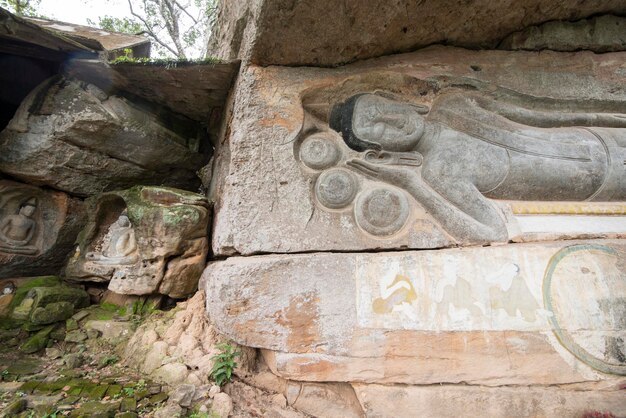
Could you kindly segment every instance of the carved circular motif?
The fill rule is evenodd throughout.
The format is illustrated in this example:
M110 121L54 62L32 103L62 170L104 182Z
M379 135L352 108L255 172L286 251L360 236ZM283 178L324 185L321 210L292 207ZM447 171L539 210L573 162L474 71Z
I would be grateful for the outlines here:
M318 178L315 187L315 194L318 200L324 207L332 209L339 209L344 208L350 204L354 199L358 190L358 182L354 174L344 169L335 168L323 172Z
M545 271L543 282L543 296L545 308L551 313L548 320L556 337L565 348L581 361L602 372L626 376L626 342L624 337L626 329L626 289L624 252L609 246L594 244L577 244L562 249L553 256Z
M330 167L334 165L339 161L340 155L340 151L334 141L324 134L314 134L304 140L300 148L300 160L308 167L315 170L322 170Z
M367 191L359 195L355 207L355 216L357 224L364 230L372 235L381 236L387 236L397 233L405 224L409 215L409 204L407 199L403 193L390 188L382 187Z

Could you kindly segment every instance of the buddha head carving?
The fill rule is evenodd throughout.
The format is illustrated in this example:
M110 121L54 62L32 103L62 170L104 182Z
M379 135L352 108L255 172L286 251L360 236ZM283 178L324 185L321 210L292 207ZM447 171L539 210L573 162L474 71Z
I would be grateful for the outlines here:
M348 147L360 152L368 149L401 152L413 150L423 135L425 126L424 114L428 113L428 107L403 103L375 94L358 94L341 103L334 106L330 116L330 127L341 134Z

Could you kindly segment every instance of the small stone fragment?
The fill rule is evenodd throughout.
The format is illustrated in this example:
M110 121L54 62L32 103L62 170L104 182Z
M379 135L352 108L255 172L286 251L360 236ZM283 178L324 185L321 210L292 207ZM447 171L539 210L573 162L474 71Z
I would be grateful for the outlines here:
M50 334L55 326L51 325L41 330L34 335L29 338L20 348L21 351L28 354L31 354L41 350L46 347Z
M78 323L75 319L71 318L70 318L66 320L66 331L71 331L76 330L79 328Z
M129 411L125 411L127 412L121 412L116 414L115 417L116 418L136 418L138 417L137 413Z
M123 412L132 412L136 410L137 408L137 401L133 398L123 398L121 402L120 410Z
M62 351L57 348L46 348L45 352L47 357L51 359L57 359L62 357Z
M212 385L209 391L209 396L211 399L215 397L215 395L221 392L221 388L217 385Z
M75 330L67 333L65 337L65 341L68 342L78 343L86 340L88 335L84 332L80 330Z
M92 340L95 339L99 338L101 334L100 331L93 329L88 329L86 332L88 339Z
M77 312L72 316L72 319L78 322L87 317L88 315L89 317L89 311L85 310L81 310Z
M231 415L233 410L233 404L232 400L228 394L221 392L214 396L213 401L211 408L211 413L217 414L220 418L225 418Z
M149 404L154 405L161 403L168 399L168 394L164 392L161 392L149 398Z
M173 404L169 404L155 411L154 418L181 418L183 415L183 410L179 405Z
M174 403L186 408L190 407L192 403L194 397L195 391L195 386L190 384L184 384L177 386L174 390L169 393L169 402Z
M0 416L5 417L10 417L20 413L21 412L25 410L27 406L27 400L22 398L14 401L11 403L2 411Z
M84 357L79 353L72 353L64 356L63 359L64 363L68 368L72 369L77 368L83 365L84 361Z

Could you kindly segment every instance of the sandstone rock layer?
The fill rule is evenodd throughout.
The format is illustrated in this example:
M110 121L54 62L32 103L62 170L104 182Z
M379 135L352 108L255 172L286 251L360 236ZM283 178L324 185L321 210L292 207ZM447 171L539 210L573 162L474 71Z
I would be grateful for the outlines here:
M626 292L623 259L626 249L624 242L619 241L559 242L431 251L367 254L315 254L284 256L233 257L207 266L202 282L207 294L207 309L218 330L241 344L276 351L264 353L269 365L278 375L295 380L423 384L471 382L486 385L519 384L559 384L601 380L626 373L626 366L623 362L623 296Z

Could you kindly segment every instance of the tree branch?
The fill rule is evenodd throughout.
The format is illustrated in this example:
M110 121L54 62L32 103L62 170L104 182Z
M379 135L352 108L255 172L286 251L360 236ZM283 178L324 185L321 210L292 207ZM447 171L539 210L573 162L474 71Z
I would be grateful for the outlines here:
M159 39L157 35L153 32L152 28L148 21L140 15L134 11L131 0L127 0L128 2L131 14L142 22L145 27L146 31L151 38L160 45L170 51L173 55L179 56L179 54L172 48L164 42Z

